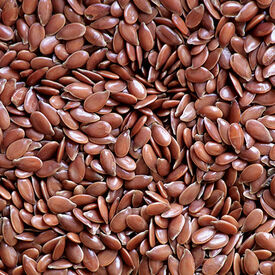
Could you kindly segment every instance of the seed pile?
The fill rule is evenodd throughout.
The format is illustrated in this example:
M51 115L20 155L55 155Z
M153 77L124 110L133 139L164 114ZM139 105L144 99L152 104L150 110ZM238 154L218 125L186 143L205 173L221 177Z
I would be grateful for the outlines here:
M188 0L20 0L0 0L0 212L0 274L27 275L46 274L70 275L103 274L116 275L137 274L141 275L244 274L275 275L275 87L275 0L248 1Z

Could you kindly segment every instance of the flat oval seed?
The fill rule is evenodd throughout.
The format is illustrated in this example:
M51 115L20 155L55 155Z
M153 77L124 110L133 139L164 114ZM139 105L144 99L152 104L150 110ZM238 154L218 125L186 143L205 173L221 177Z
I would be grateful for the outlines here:
M157 143L162 146L169 146L169 145L171 142L171 137L170 135L161 125L157 124L153 124L151 129L152 131L152 136L156 142Z
M90 112L90 113L97 112L102 108L104 107L108 100L110 95L110 92L106 91L104 92L99 92L92 94L85 99L84 103L84 107L85 111Z
M246 232L251 231L255 229L262 223L263 217L263 211L260 209L253 209L246 218L243 225L242 230L244 232Z
M48 199L47 204L50 210L54 212L55 213L62 213L67 212L73 210L76 206L77 205L70 200L64 197L60 196L52 196L52 197Z

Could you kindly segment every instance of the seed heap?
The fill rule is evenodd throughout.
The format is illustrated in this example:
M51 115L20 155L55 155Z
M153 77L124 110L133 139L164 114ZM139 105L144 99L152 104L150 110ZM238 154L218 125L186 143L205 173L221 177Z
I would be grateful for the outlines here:
M46 274L70 275L103 274L116 275L137 274L141 275L154 274L188 275L197 274L254 274L275 275L275 75L275 0L244 1L188 0L0 0L0 212L0 274L26 275Z

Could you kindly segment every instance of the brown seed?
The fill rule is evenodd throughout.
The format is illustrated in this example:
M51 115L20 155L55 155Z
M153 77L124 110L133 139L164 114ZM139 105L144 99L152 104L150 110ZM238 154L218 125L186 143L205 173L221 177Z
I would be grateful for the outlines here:
M10 117L8 112L6 108L3 104L4 103L0 102L0 114L1 118L0 127L2 130L6 130L10 125Z
M46 116L41 113L42 112L36 111L31 114L30 119L31 122L33 127L39 132L45 134L54 135L54 132L50 123L46 117Z
M260 209L253 209L246 218L243 225L242 230L244 232L251 231L255 229L262 223L263 217L263 211Z
M185 71L185 75L187 79L188 80L192 82L197 83L205 82L205 81L213 79L214 77L210 71L203 67L195 69L189 68L188 67Z
M146 252L146 254L150 259L155 260L163 261L167 259L170 254L171 256L172 252L171 248L167 245L159 245L157 246L156 246L150 250Z
M180 260L179 267L179 274L181 275L185 274L190 275L194 273L195 271L195 264L194 259L192 255L188 249L184 249L183 254Z
M97 29L102 30L106 29L110 29L117 25L119 22L119 20L120 19L109 16L105 16L96 20L90 24L91 27Z
M226 260L227 256L223 255L222 255L215 256L217 257L207 259L204 263L202 269L203 274L209 274L213 275L218 273L218 272L223 266Z
M215 236L201 247L204 249L218 249L223 247L228 243L229 239L228 235L219 233L218 233L214 235Z
M252 164L248 166L242 171L242 172L240 176L240 180L242 180L244 182L249 182L254 181L258 179L259 179L263 172L263 166L260 164Z
M117 157L125 157L129 151L130 145L130 131L128 130L126 131L121 133L118 137L116 142L114 146L114 150Z
M220 31L219 36L219 40L220 44L222 47L226 47L229 43L231 39L235 33L235 25L231 22L229 22L225 24Z
M56 35L56 37L57 39L68 40L76 39L83 36L85 34L86 30L85 26L83 24L77 23L70 23L72 24L65 25Z
M179 199L179 203L183 205L187 205L194 201L196 198L200 190L200 184L196 182L191 184L187 187L187 188L183 190L183 191L180 195Z
M259 262L257 257L254 252L249 249L247 249L245 250L244 261L244 267L247 273L250 274L256 274L256 273L258 270L259 266Z
M94 252L94 251L86 247L83 247L83 255L84 253L83 262L84 266L90 271L92 272L96 272L98 270L99 266L99 261L97 256Z
M158 25L156 29L156 33L159 39L164 43L170 45L179 45L182 41L176 32L175 32L170 28L168 26L162 25ZM179 0L175 0L177 1Z
M154 40L151 32L144 22L142 22L139 28L138 32L138 36L140 44L140 45L145 51L149 51L153 48L154 44Z
M1 254L0 252L1 258L2 260L5 265L10 268L14 268L16 265L18 260L18 256L15 249L11 246L9 246L4 242L2 241L0 245L1 249Z
M215 227L209 226L211 227L204 227L198 230L192 234L192 242L196 244L203 244L207 242L213 238L216 232L214 228Z
M95 112L99 111L102 107L104 107L109 97L110 93L111 92L104 91L106 92L99 92L92 94L85 99L84 103L84 107L85 111L90 112Z
M45 31L47 35L53 35L57 33L58 31L62 29L65 24L65 16L63 14L59 13L52 15L49 21L45 27Z
M64 197L60 196L52 196L47 202L47 204L51 211L52 211L56 213L62 213L70 211L76 207L76 204L75 204L68 199Z
M231 143L231 144L234 148L237 153L240 152L241 148L243 147L244 141L244 136L243 131L239 124L235 123L232 123L229 128L228 132L228 136Z
M1 24L0 25L0 39L4 41L8 41L12 39L13 39L14 35L12 28L8 26Z
M200 24L201 21L203 17L204 11L204 6L205 5L201 4L200 5L194 8L187 14L186 21L186 26L189 28L193 28Z
M218 221L213 221L212 223L216 229L222 232L222 233L229 234L236 234L237 232L237 227L234 225L226 221L220 220Z
M252 120L248 120L245 125L246 127L247 132L254 138L260 141L268 143L269 141L270 143L272 139L270 133L262 123L256 120L250 119Z
M232 68L236 73L247 81L251 80L251 70L248 62L247 59L240 54L236 53L236 54L231 55L230 60L230 64Z
M147 228L148 227L146 222L141 216L137 215L130 215L126 217L126 222L129 227L136 232L142 232L146 230Z
M165 8L166 8L170 11L179 15L183 14L182 13L182 8L181 4L179 0L171 0L173 1L165 0L161 0L161 2Z
M16 159L13 160L13 162L18 168L23 170L24 171L29 172L33 172L39 170L42 166L42 162L39 158L32 156L23 156L23 157Z
M258 8L255 2L250 2L243 6L241 10L239 12L235 19L238 22L246 22L253 18L257 13L258 12Z
M153 124L152 127L152 136L157 143L162 146L169 146L169 145L171 142L171 137L169 133L160 125L156 124Z
M32 142L30 139L20 139L10 144L6 151L6 156L9 160L13 160L21 157L26 153L29 147Z

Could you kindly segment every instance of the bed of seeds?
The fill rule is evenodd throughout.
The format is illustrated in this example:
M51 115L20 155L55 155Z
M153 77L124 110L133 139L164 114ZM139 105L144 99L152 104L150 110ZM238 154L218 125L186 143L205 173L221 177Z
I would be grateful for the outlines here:
M209 0L0 0L0 271L0 275L55 275L119 275L134 274L145 275L240 274L275 275L275 27L275 0L239 1Z

